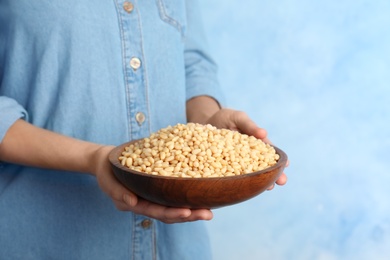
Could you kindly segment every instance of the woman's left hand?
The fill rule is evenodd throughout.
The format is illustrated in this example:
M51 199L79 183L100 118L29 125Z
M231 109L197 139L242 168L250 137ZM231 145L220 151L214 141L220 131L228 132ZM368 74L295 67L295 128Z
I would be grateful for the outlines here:
M271 144L270 140L268 139L266 130L257 126L257 124L253 122L245 112L229 109L225 108L221 109L208 119L206 123L214 126L218 128L223 128L237 131L243 134L250 135L262 140L267 143ZM275 183L279 185L284 185L287 181L287 177L284 171ZM268 189L269 190L273 189L275 185L271 185ZM286 166L288 166L288 161Z

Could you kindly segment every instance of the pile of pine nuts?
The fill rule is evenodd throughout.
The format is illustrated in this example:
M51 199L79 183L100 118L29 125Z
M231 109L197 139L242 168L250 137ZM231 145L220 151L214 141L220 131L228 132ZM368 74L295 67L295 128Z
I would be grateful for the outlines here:
M204 125L192 123L187 124L179 124L162 129L146 138L137 141L126 147L119 158L121 164L133 170L150 174L164 176L198 178L233 176L249 173L265 169L277 163L279 156L273 147L254 137L239 133L239 132L226 129L218 129L210 125Z

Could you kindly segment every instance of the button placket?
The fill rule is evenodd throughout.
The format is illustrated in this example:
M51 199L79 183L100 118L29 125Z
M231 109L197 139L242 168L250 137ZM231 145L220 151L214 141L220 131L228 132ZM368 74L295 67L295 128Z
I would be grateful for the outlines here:
M132 139L138 139L145 136L148 131L148 115L149 113L145 88L146 81L143 69L144 58L142 48L142 33L137 29L141 27L140 22L139 14L134 1L128 0L123 2L117 6L121 9L119 12L121 16L120 20L123 26L122 36L123 36L124 59L125 69L126 90L127 96L127 106L129 118L129 134Z
M146 136L149 131L148 117L149 115L147 89L145 75L146 61L143 55L142 37L141 30L142 26L141 21L137 7L138 3L131 0L126 1L117 1L117 10L120 17L119 21L121 26L122 48L123 53L122 60L124 67L125 90L126 94L127 118L129 123L128 128L129 137L133 140ZM143 216L134 214L134 222L132 226L133 230L131 252L130 252L134 259L154 259L153 255L156 251L155 230L158 227L153 223L154 221Z

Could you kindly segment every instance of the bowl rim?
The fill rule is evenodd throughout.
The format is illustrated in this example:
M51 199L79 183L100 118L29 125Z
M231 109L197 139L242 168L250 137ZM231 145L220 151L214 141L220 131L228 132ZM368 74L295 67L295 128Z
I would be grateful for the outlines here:
M231 180L243 178L247 178L252 176L266 173L280 167L282 165L287 163L288 157L286 153L281 149L274 145L271 145L279 156L280 157L275 165L269 167L259 171L232 176L218 177L204 177L188 178L169 176L154 175L146 173L133 170L127 167L122 165L119 160L119 156L124 150L124 148L135 142L140 139L136 139L122 144L113 148L109 154L109 161L111 165L132 174L139 175L145 177L149 177L157 179L175 180L186 181L191 181L195 180L208 181L227 180Z

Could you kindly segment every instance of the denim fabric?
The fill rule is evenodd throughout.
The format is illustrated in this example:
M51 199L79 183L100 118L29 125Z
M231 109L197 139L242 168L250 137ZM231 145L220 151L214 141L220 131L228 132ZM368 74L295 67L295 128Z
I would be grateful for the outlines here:
M221 102L222 99L216 77L216 67L208 54L196 1L170 0L133 0L134 10L127 12L123 7L125 2L120 0L91 2L74 0L57 1L0 0L0 143L9 128L17 119L22 118L37 126L80 139L103 144L119 145L130 140L144 137L163 127L185 122L185 101L197 95L209 95ZM127 212L121 212L116 209L109 198L101 192L94 177L70 172L53 171L27 167L0 162L0 259L206 259L211 257L207 234L203 222L167 225L153 219L150 226L141 225L146 217ZM136 115L141 111L146 117L142 123L136 120ZM140 62L139 69L130 61L136 57Z

